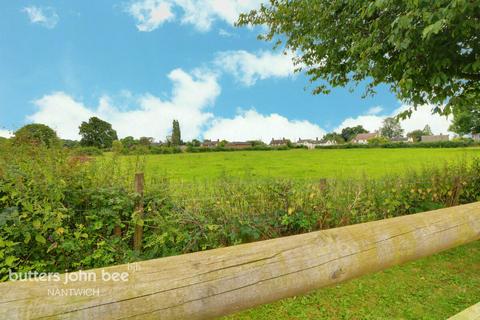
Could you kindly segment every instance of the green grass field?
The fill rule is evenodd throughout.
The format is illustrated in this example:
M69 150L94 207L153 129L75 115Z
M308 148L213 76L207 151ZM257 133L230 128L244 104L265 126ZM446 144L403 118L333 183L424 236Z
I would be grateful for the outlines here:
M394 267L381 272L356 279L337 286L319 290L307 295L286 299L272 304L259 307L225 318L229 320L236 320L259 319L265 320L316 319L421 319L446 319L455 314L480 301L480 240L471 244L460 247L426 258L400 266Z
M441 165L445 162L475 156L480 156L480 148L454 148L450 149L354 149L332 150L308 150L221 152L203 153L188 153L168 155L150 155L146 157L146 174L166 176L174 179L189 180L198 179L202 180L214 179L224 176L230 176L242 178L265 178L269 177L280 178L308 179L329 178L343 178L360 177L364 175L371 177L378 177L388 174L396 174L401 173L408 169L418 169L424 166L428 167L436 165ZM133 161L134 157L128 157Z

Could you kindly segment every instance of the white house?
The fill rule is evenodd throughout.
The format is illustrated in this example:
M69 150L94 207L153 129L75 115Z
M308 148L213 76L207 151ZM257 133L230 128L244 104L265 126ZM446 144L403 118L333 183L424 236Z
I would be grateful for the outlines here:
M326 146L337 145L337 142L333 140L328 140L323 143L318 144L321 146Z
M367 144L368 142L368 140L375 138L379 136L379 134L375 132L376 133L362 133L357 135L352 141L353 143L362 144Z
M320 141L317 136L317 138L315 140L311 139L300 139L300 137L296 143L298 145L304 146L308 148L309 149L316 149L314 148L318 145L321 145Z

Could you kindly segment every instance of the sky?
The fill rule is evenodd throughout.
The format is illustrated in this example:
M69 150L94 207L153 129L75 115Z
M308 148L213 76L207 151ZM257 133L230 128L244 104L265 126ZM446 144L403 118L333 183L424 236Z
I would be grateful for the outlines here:
M267 142L273 138L314 138L346 127L360 124L370 131L377 131L385 117L394 115L410 107L395 98L387 86L380 86L373 97L361 98L365 87L334 88L329 95L312 95L313 86L304 74L294 72L291 60L292 54L272 49L273 44L256 39L263 28L234 27L234 23L240 13L257 8L263 0L178 0L86 1L0 1L0 136L7 136L27 123L41 123L51 126L63 139L79 139L78 126L94 115L111 123L119 136L150 137L163 141L170 133L173 119L179 119L183 140L200 139L222 139L237 141L259 139ZM431 115L431 106L423 106L401 125L407 132L430 125L434 133L447 133L450 119Z

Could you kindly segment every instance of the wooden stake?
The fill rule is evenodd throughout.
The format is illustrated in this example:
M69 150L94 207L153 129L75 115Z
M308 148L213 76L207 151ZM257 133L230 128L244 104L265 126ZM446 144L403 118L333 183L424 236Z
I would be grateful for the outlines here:
M143 219L143 215L144 209L143 204L144 182L144 173L136 173L135 178L135 191L139 196L138 202L135 208L135 211L140 219ZM141 251L142 246L143 234L143 223L141 224L136 224L134 234L134 250Z

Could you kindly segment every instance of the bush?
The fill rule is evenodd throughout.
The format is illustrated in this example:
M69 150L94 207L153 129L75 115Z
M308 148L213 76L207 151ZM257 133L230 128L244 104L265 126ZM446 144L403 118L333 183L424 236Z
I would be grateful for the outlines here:
M16 131L12 140L14 144L28 144L43 145L49 147L57 146L60 144L60 140L57 136L55 131L49 127L43 124L28 124Z
M96 147L81 147L73 149L72 154L76 156L99 156L103 155L103 151Z
M375 145L377 146L383 144L389 143L389 142L388 138L387 138L380 136L379 137L375 137L368 140L368 144L371 145Z

